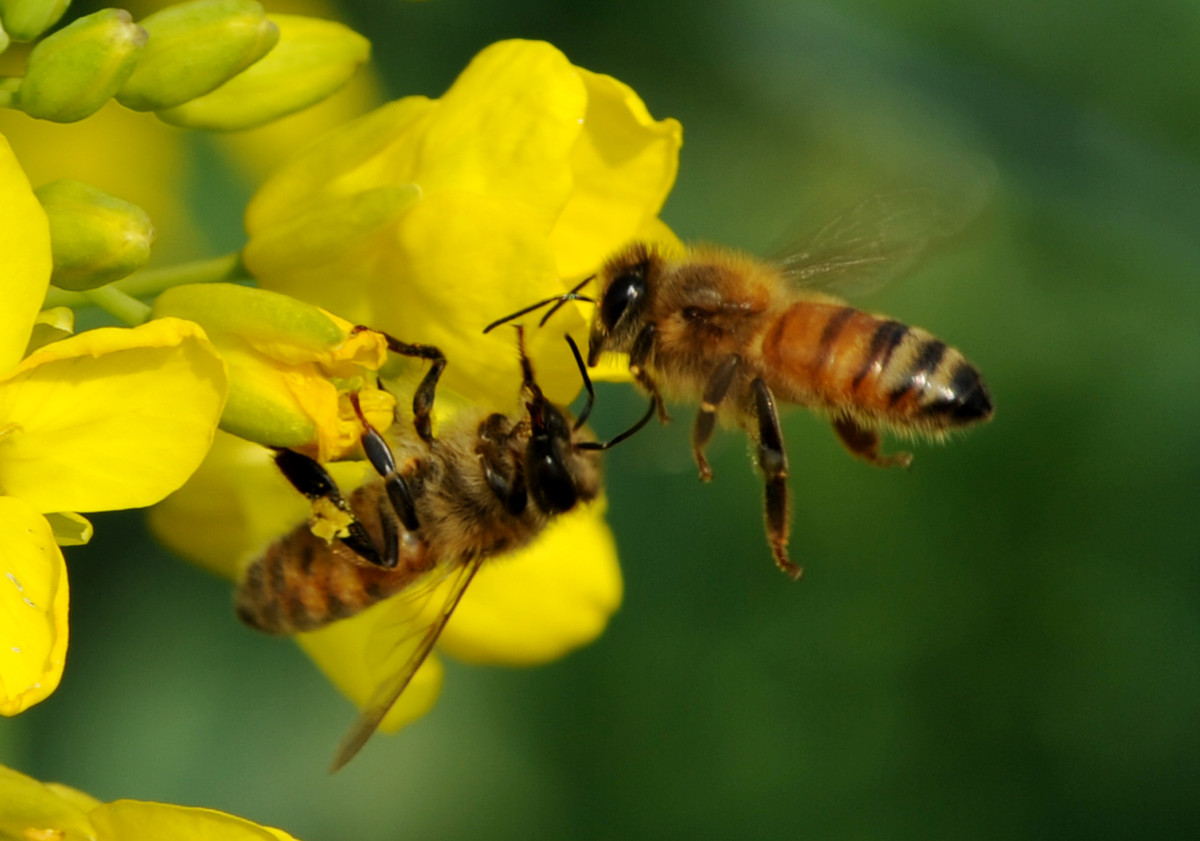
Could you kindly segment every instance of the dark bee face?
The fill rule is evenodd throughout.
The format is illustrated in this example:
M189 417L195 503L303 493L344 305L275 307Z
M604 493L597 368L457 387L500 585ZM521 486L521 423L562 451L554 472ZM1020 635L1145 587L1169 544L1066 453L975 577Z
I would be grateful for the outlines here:
M594 366L615 332L625 332L645 306L647 295L647 281L650 265L650 257L643 246L636 246L633 251L614 260L606 269L606 273L611 279L605 288L599 303L589 340L588 365Z
M528 488L535 502L542 511L549 514L565 513L578 503L579 492L568 462L572 454L571 427L563 413L546 401L542 400L536 404L532 403L528 406L534 426L525 455L525 472Z

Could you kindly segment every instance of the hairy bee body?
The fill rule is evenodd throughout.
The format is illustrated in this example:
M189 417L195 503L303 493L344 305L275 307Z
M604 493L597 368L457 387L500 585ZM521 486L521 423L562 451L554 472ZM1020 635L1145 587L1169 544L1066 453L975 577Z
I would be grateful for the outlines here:
M419 527L415 532L405 528L393 510L382 479L365 484L346 497L351 512L377 546L396 540L398 564L389 569L370 563L338 539L329 544L304 523L267 548L263 555L247 568L236 597L236 612L246 624L268 633L287 634L317 629L331 622L352 616L380 601L405 590L436 569L450 570L527 545L542 531L553 513L530 499L517 510L510 497L502 498L488 478L488 471L512 480L522 476L530 438L530 423L496 414L462 420L427 444L409 433L389 440L412 498ZM599 455L593 450L569 450L565 464L582 502L596 498L600 487Z

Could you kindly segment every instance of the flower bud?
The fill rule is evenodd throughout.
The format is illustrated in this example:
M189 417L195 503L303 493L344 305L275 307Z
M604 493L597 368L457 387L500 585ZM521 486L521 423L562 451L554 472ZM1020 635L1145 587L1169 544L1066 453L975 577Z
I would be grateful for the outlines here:
M3 29L13 41L32 41L57 22L69 6L71 0L0 0L0 19L3 23Z
M256 127L308 107L326 98L343 85L370 55L370 41L337 22L292 15L271 15L280 30L280 42L268 55L212 92L171 109L159 111L158 116L166 122L184 127L221 130L237 130Z
M149 216L139 207L81 182L61 180L41 186L34 192L49 218L53 259L52 283L64 289L79 291L96 288L125 276L142 267L148 259L155 232Z
M73 122L89 116L105 104L118 90L134 70L148 34L132 20L128 12L120 9L105 9L79 19L38 43L30 53L26 71L17 94L17 105L32 117L60 122Z
M269 52L279 40L278 27L266 17L261 4L252 0L195 0L168 7L140 21L151 37L133 73L116 96L119 102L135 110L155 110L173 107L208 93L235 76Z
M395 401L367 385L386 358L386 340L376 332L352 330L352 325L286 295L233 284L217 283L177 286L162 292L154 306L154 317L172 316L194 321L203 327L227 364L229 372L229 392L220 427L240 437L269 446L301 447L313 444L319 460L327 461L355 448L362 431L355 413L341 392L348 390L360 391L360 405L375 425L389 426ZM386 407L377 403L378 396L386 396Z

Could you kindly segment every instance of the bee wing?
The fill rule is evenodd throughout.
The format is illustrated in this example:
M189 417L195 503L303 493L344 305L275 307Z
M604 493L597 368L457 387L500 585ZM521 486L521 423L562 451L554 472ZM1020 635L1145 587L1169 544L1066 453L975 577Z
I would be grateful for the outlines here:
M401 636L400 645L420 635L416 645L400 670L379 685L356 721L339 745L330 769L331 773L340 769L358 753L408 686L416 672L428 656L481 565L483 558L477 557L459 568L449 576L452 580L442 605L431 624L410 628Z
M954 185L952 190L919 187L886 191L875 194L839 213L830 222L798 241L776 259L786 277L796 284L859 293L878 287L909 270L923 255L931 244L951 237L962 230L984 207L994 187L994 170L981 168Z

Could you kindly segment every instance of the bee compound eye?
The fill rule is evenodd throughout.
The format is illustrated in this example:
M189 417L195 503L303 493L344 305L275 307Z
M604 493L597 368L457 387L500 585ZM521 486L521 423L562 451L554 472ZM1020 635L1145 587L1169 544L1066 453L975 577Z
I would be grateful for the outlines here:
M608 329L612 329L627 311L641 299L645 292L646 280L646 267L644 263L639 263L619 273L614 279L605 293L600 306L600 319Z
M536 503L545 513L563 513L574 507L578 500L578 492L571 474L563 460L560 448L552 445L545 447L531 448L530 461L528 465L529 489Z

